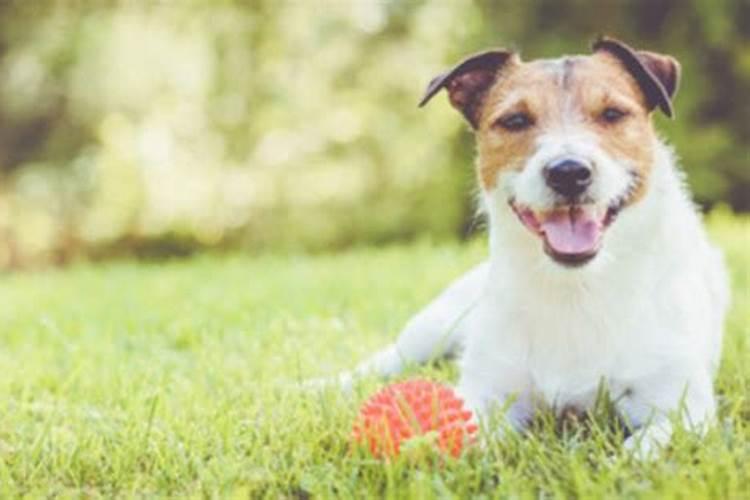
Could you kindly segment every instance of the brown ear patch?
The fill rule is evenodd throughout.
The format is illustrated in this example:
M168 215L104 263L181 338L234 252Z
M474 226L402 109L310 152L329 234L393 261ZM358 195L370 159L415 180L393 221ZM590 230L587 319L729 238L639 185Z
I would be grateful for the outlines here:
M618 59L635 79L645 96L650 110L658 106L664 114L671 118L674 114L671 100L678 88L680 73L680 67L676 60L669 56L643 51L636 51L622 42L609 38L601 38L592 45L594 51L606 51Z
M451 104L462 113L475 130L478 123L478 111L484 94L494 81L500 68L506 63L513 53L505 50L492 50L470 56L452 69L432 79L426 90L424 95L419 104L420 107L424 106L429 100L443 88L447 89Z

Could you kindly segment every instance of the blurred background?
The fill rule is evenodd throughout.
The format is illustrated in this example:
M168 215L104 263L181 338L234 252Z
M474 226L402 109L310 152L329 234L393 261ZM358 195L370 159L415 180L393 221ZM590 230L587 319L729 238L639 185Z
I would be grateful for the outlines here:
M134 256L142 258L186 255L200 250L317 251L419 238L466 238L473 232L473 141L466 125L442 97L422 111L415 106L430 78L470 52L493 46L516 47L527 59L585 52L596 34L608 33L639 47L674 54L683 64L683 84L676 99L677 121L657 120L664 135L676 145L698 202L707 210L719 204L738 212L750 210L750 1L648 0L613 1L541 0L483 2L350 0L308 1L188 2L57 2L0 0L0 269L66 264L75 260Z

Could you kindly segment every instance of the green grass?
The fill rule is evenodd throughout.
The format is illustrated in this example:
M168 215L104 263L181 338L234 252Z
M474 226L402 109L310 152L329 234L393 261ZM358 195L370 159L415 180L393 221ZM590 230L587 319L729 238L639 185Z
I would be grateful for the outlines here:
M418 244L380 249L363 249L332 256L206 256L191 260L148 264L128 262L4 276L0 282L0 496L131 496L328 497L554 497L750 498L750 222L719 214L711 219L712 235L725 248L733 276L734 298L719 380L721 424L703 440L678 432L671 448L655 463L638 463L623 451L615 433L603 430L604 422L558 434L546 427L529 437L513 436L445 463L430 457L405 457L392 463L381 463L349 449L349 434L357 406L380 382L369 379L350 400L336 393L301 393L290 388L289 382L346 368L392 339L404 322L424 302L484 254L483 244ZM449 380L456 371L446 364L411 371Z

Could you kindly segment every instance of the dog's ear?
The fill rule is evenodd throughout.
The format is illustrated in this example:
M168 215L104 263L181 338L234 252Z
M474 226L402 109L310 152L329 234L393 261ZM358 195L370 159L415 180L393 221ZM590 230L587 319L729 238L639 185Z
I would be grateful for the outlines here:
M647 104L651 110L658 106L664 114L671 118L674 114L672 100L677 90L679 83L681 70L679 62L671 56L644 51L636 51L624 43L611 38L603 37L593 43L592 48L594 52L601 51L608 52L618 59L635 79L646 98Z
M495 80L499 70L515 54L509 51L498 49L475 54L462 61L452 69L439 75L431 80L418 107L423 106L437 93L443 88L447 89L451 104L462 113L475 130L478 125L478 111L483 95Z

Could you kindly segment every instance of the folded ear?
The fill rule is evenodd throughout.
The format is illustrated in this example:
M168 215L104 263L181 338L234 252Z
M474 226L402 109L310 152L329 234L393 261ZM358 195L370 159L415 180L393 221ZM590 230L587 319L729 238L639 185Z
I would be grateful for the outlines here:
M431 80L418 106L422 107L443 88L447 89L451 104L462 113L475 130L478 125L478 112L482 97L495 80L500 69L515 53L505 50L492 50L470 56L452 69L439 75Z
M677 60L670 56L646 51L636 51L624 43L614 39L603 37L596 41L592 46L593 51L605 51L615 56L635 79L646 98L647 104L651 110L658 106L664 114L671 118L674 114L672 104L672 99L676 92L679 84L681 68Z

